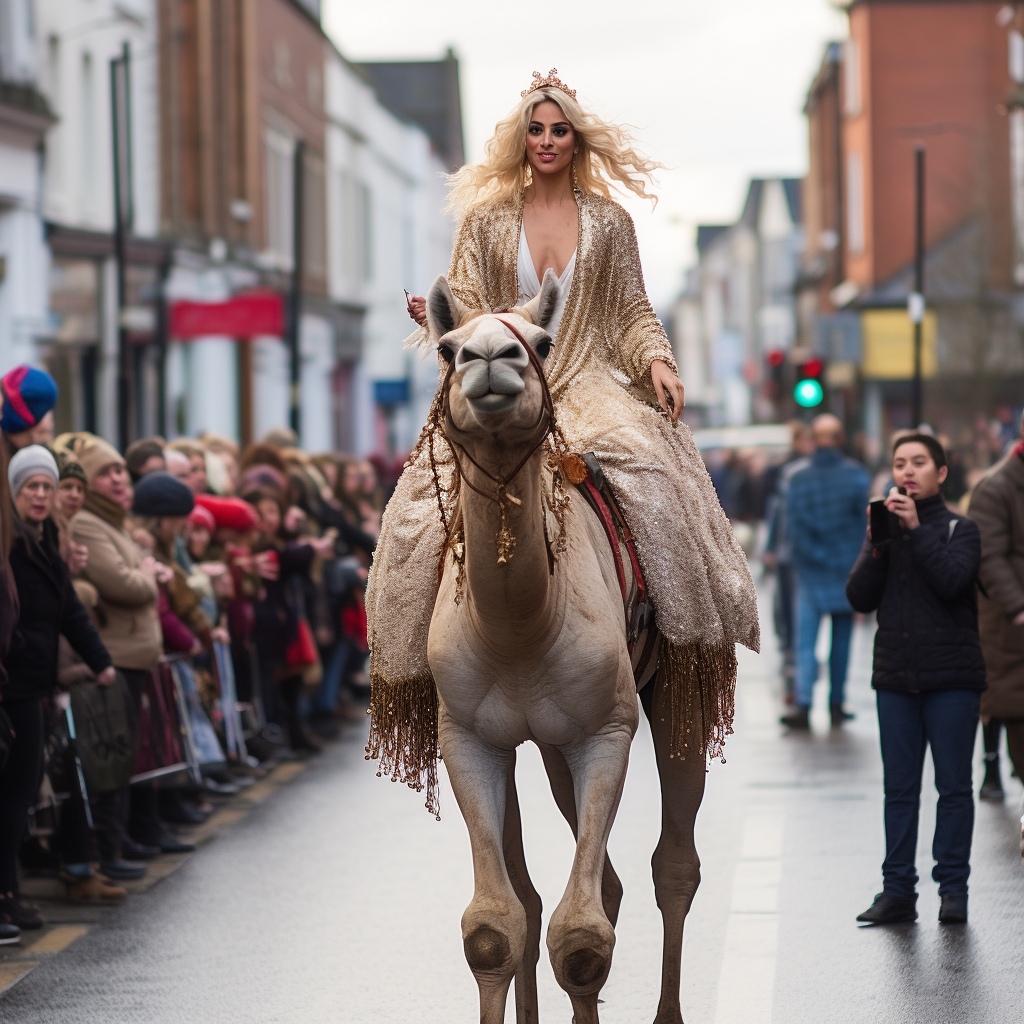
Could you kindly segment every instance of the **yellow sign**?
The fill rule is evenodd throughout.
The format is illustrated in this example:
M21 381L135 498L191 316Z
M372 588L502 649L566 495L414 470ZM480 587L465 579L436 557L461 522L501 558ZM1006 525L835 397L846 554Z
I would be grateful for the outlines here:
M862 341L862 360L861 371L863 379L911 379L913 375L913 324L905 308L890 310L867 310L861 313ZM925 314L922 326L922 376L934 378L937 368L936 345L937 331L936 314L929 310Z

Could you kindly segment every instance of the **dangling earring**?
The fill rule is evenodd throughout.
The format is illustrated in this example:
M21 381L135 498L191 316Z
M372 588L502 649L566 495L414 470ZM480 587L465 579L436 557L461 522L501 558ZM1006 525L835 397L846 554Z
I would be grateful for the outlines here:
M571 171L572 187L575 195L581 192L578 183L576 169L576 162L575 157L579 150L578 147L574 150L573 159L571 165Z

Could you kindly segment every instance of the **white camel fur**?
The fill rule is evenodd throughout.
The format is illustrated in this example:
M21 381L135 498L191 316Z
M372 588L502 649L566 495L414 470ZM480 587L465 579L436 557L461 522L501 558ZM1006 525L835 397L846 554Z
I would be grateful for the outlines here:
M475 890L461 921L465 954L479 987L481 1024L500 1024L513 976L519 1024L537 1021L536 967L539 957L541 902L525 866L514 771L517 746L529 740L539 745L556 801L577 837L576 851L565 893L550 919L546 940L556 980L569 995L577 1024L598 1023L598 995L610 972L621 886L607 859L606 846L625 778L630 745L638 724L638 701L626 642L622 602L613 559L602 527L574 489L566 513L566 546L550 572L542 509L545 452L539 449L508 485L507 523L517 539L513 557L501 565L495 557L499 515L494 483L476 466L504 479L546 432L541 382L521 343L501 320L513 324L543 364L552 344L545 330L557 297L557 282L549 270L538 295L526 308L496 315L469 310L454 298L444 278L437 279L428 296L428 319L443 358L456 361L449 385L446 433L463 449L463 473L484 495L464 485L460 495L464 538L464 592L457 602L455 562L448 556L429 630L428 659L439 696L439 744L471 841ZM654 733L663 797L663 833L652 860L656 894L664 925L662 991L655 1024L681 1024L679 993L683 922L700 879L692 828L704 787L704 759L669 757L667 696L655 691Z

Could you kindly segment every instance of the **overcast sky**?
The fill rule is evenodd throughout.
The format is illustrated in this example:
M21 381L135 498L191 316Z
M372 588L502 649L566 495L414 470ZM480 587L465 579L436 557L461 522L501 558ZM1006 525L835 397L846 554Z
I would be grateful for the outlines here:
M680 287L682 269L694 261L694 226L699 223L729 223L738 217L749 177L778 174L801 176L806 170L806 129L801 107L827 41L845 36L846 18L831 0L652 0L615 4L605 0L551 0L535 5L465 0L379 0L323 0L323 25L345 56L352 60L437 59L450 45L459 57L467 159L478 159L496 121L510 111L535 69L544 74L553 66L586 106L607 119L628 123L646 152L668 166L659 175L660 202L655 212L633 199L625 203L636 220L648 289L656 306L663 310Z

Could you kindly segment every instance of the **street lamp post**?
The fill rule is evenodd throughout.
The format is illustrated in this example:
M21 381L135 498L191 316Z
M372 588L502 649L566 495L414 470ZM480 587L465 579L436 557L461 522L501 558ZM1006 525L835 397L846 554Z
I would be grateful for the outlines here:
M913 326L912 427L917 428L923 420L922 397L922 336L925 307L923 292L925 243L925 193L925 150L921 143L915 146L915 241L913 290L908 297L908 310Z
M302 293L304 270L304 196L305 174L305 142L299 138L295 145L293 164L293 261L290 291L288 334L290 392L290 426L297 436L301 434L300 389L300 374L301 362L300 339Z
M110 60L113 165L115 263L116 267L117 331L117 421L119 442L122 448L127 446L131 437L130 414L130 367L131 355L127 330L124 319L126 303L126 251L127 237L132 228L133 213L130 118L130 45L125 41L121 56Z

